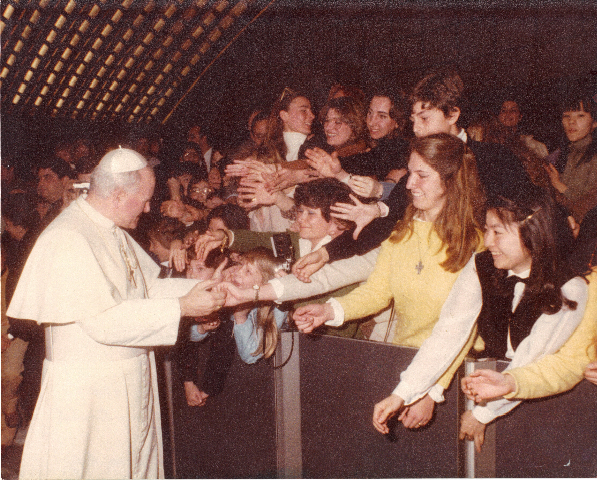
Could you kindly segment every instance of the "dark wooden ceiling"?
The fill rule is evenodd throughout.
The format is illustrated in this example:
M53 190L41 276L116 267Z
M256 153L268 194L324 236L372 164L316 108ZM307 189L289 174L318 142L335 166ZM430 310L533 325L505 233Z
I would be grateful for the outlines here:
M305 91L316 108L321 105L331 84L337 81L359 85L369 91L389 82L406 90L430 68L447 65L459 69L475 107L490 108L512 87L522 95L530 120L552 115L539 129L556 136L559 121L555 102L563 88L576 82L597 85L597 0L139 0L2 0L0 15L1 45L0 83L3 119L16 119L14 133L37 122L43 132L51 122L64 124L123 124L167 123L172 127L200 120L209 123L224 141L242 135L249 112L258 104L266 108L286 85Z
M131 122L161 120L168 114L201 73L226 47L229 42L251 21L255 11L247 9L254 0L196 0L192 1L130 0L19 0L3 0L0 27L2 35L2 56L0 70L2 113L8 115L19 113L89 120L112 120L116 117Z

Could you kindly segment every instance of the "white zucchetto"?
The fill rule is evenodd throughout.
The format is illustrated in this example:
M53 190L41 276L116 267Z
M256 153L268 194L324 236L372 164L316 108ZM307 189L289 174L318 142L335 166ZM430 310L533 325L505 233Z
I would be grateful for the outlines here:
M100 161L96 168L100 169L106 172L114 174L137 171L142 169L148 166L146 159L139 153L133 150L120 147L119 148L108 152Z

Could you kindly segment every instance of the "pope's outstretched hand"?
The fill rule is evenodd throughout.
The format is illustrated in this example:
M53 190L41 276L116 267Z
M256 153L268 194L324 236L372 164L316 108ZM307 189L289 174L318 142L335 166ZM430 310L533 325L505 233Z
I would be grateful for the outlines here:
M211 291L210 289L218 283L216 280L207 280L196 285L184 296L179 298L181 310L181 316L204 317L219 309L224 305L227 293L219 291Z

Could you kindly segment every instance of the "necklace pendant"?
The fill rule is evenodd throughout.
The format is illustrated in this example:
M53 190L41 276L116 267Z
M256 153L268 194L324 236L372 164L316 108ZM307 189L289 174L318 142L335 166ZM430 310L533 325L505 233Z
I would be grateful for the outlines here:
M424 266L421 260L420 259L418 263L415 267L416 271L417 269L417 273L419 276L422 270L423 270Z

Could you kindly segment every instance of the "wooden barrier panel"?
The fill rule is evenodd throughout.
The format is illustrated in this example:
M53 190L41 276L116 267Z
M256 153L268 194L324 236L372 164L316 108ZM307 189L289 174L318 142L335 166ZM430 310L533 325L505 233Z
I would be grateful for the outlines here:
M353 478L456 477L458 472L457 409L457 390L454 383L446 393L446 401L436 409L435 417L429 425L419 430L408 430L398 423L389 436L380 435L374 428L371 421L374 404L390 394L398 382L400 373L411 361L417 349L329 336L308 336L300 335L301 406L303 459L303 478Z
M208 400L205 407L187 407L181 381L174 370L173 385L176 473L178 478L369 478L488 476L500 477L597 477L597 387L585 381L566 394L523 403L508 415L490 424L488 441L481 456L476 455L468 442L458 442L459 411L464 405L457 378L445 394L446 402L437 406L433 422L419 430L407 430L400 424L394 425L391 435L382 436L370 424L374 404L392 392L399 379L399 375L416 353L416 349L338 337L305 335L284 331L275 361L260 361L254 365L247 365L235 357L223 393ZM279 365L287 360L282 369L273 369L273 362Z
M471 447L467 451L473 456L470 460L477 477L517 477L524 478L559 477L597 477L597 387L587 381L583 381L569 392L551 397L523 402L508 414L497 419L489 425L487 431L491 430L489 443L483 447L482 453L478 454ZM503 371L509 363L499 360L494 367L481 366L477 368L494 368L499 371ZM467 371L475 370L475 361L467 366Z

